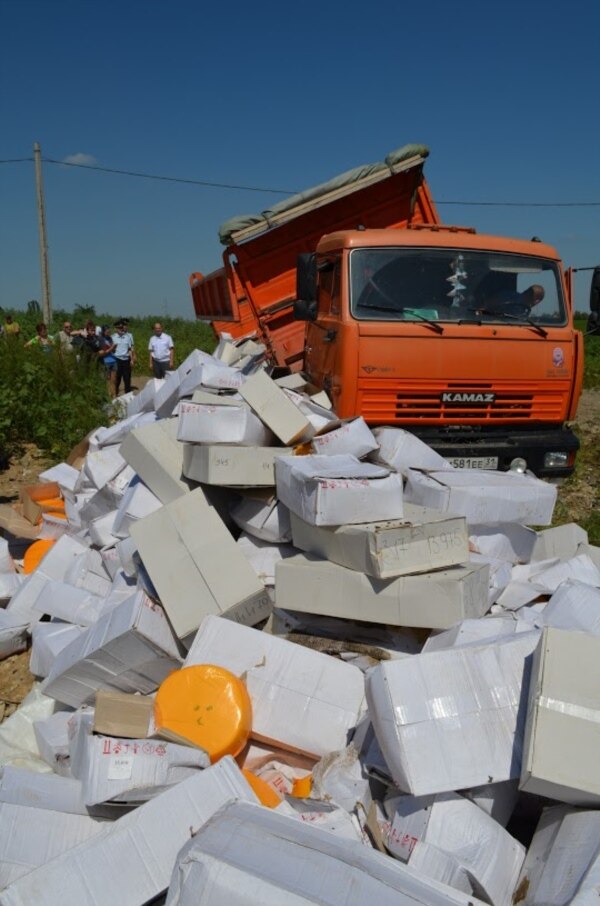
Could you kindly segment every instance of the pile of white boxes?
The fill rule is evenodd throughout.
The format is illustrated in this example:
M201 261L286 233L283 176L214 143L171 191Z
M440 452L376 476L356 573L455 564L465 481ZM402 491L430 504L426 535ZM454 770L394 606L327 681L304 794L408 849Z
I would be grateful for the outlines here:
M597 902L600 879L600 551L575 524L549 530L557 489L529 474L457 470L411 434L393 427L370 430L361 418L338 422L324 393L314 394L300 373L273 380L263 368L261 346L222 339L213 356L197 351L164 380L151 380L138 395L121 398L120 420L93 433L79 469L62 462L41 477L60 486L68 520L44 515L41 536L55 541L34 572L24 577L11 557L12 537L0 541L0 658L31 644L31 670L40 681L18 711L0 726L0 905L177 904L447 904L506 906ZM216 665L243 680L253 708L250 739L240 754L214 759L187 739L160 734L153 697L168 676L194 665ZM250 776L268 785L275 797L269 809Z

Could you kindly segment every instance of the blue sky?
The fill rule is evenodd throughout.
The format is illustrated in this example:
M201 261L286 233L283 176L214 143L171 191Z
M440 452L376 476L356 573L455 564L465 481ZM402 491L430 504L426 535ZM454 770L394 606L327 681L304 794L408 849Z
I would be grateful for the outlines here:
M445 201L600 202L600 69L597 58L600 6L596 0L475 2L334 2L205 4L183 1L0 0L0 160L30 157L36 140L46 158L90 161L103 167L221 183L301 190L359 164L382 159L390 150L409 142L425 143L431 149L425 172L444 220L492 233L528 238L537 235L557 248L566 264L578 267L600 264L600 207L477 207L444 205ZM109 313L193 315L187 279L192 270L209 271L220 265L219 223L235 214L260 211L282 197L268 192L251 192L154 181L45 163L43 167L53 306L89 304ZM0 305L20 307L41 294L33 163L0 163ZM576 277L576 308L586 309L590 274Z

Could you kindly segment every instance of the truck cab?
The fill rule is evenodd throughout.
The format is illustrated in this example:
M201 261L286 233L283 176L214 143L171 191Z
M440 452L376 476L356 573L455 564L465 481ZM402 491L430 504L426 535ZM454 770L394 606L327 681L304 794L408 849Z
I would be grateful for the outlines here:
M471 228L426 226L399 230L357 230L332 233L322 238L313 258L300 262L298 284L302 295L313 294L296 305L297 316L308 321L304 366L311 382L327 391L340 418L360 413L370 425L393 425L411 430L456 465L506 469L521 458L537 475L563 477L571 473L579 441L566 423L575 416L582 381L583 349L581 334L573 329L570 289L556 250L546 244L476 234Z

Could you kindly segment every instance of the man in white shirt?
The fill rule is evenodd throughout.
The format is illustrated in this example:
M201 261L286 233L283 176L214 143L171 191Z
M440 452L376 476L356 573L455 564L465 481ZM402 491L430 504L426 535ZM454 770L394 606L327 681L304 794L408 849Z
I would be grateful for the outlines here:
M163 332L162 325L158 322L154 324L154 334L150 338L148 346L149 354L149 365L155 378L164 378L167 370L173 370L174 364L174 345L171 336Z

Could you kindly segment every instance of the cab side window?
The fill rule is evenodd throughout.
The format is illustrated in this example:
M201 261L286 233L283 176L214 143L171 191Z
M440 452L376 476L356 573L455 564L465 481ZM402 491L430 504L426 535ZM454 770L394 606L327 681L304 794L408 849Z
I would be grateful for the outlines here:
M318 306L319 316L337 316L340 312L340 275L341 269L340 262L340 258L336 257L324 262L324 266L319 270L319 299Z

